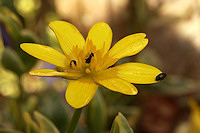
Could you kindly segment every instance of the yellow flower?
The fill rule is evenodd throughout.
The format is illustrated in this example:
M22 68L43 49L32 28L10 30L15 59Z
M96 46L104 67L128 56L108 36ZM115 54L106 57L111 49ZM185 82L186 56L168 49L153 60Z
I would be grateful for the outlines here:
M66 100L72 107L76 108L80 108L86 105L90 102L94 95L99 85L101 85L113 91L119 92L128 95L136 95L138 92L137 88L130 83L142 84L146 84L153 83L157 82L165 77L166 75L156 68L152 66L140 63L127 63L114 67L108 68L117 62L121 58L134 55L141 51L148 43L148 39L144 38L147 36L143 33L139 33L127 36L119 41L110 49L111 44L112 40L112 31L110 27L106 23L102 22L96 23L89 31L86 41L75 26L69 23L62 21L54 21L49 24L50 28L54 31L59 41L61 47L63 51L63 54L57 51L50 47L38 44L24 43L20 45L23 50L29 54L37 58L52 64L56 65L55 70L46 69L34 70L29 73L32 75L40 76L57 77L62 77L67 79L71 79L66 90L66 95L65 93Z

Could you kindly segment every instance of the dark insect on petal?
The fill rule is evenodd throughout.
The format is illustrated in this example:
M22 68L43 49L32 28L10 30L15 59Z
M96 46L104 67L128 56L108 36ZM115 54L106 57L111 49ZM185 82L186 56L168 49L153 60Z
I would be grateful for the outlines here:
M71 60L70 65L71 68L72 66L73 63L75 66L77 65L75 60Z
M90 63L91 62L91 58L95 56L94 55L92 52L86 60L85 58L86 62L86 63Z
M156 76L156 81L159 81L164 79L165 77L166 79L167 74L165 73L160 73L160 74Z

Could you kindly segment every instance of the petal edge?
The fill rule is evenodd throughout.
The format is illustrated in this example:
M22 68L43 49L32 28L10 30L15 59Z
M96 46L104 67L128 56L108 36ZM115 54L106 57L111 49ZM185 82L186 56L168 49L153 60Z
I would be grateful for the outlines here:
M83 78L82 78L78 80L72 81L69 82L65 95L66 101L73 107L77 109L78 108L84 107L86 105L90 102L94 95L98 87L99 86L95 83L94 82L91 78L87 77Z
M157 68L150 65L139 63L127 63L120 65L113 68L113 69L117 69L114 71L117 71L117 76L120 78L132 83L141 84L149 84L159 82L157 81L156 80L156 76L158 76L162 72L158 69Z
M82 48L85 44L85 40L82 35L79 31L74 25L64 21L54 21L50 23L49 26L54 32L56 35L59 41L60 45L62 49L66 56L67 55L68 55L70 59L70 55L73 48L77 46L80 48Z
M48 46L38 44L28 43L23 43L21 44L20 45L21 49L27 53L33 56L34 56L34 57L54 65L64 68L68 67L67 66L66 64L68 63L69 65L69 61L66 57L66 56L54 49Z
M68 79L77 79L81 77L82 75L81 73L77 72L60 72L50 69L39 69L37 70L33 70L29 72L30 75L37 76L52 77L62 77Z
M95 45L97 50L99 50L104 49L103 54L104 55L110 48L112 40L112 31L109 25L103 22L99 22L99 23L94 24L90 30L88 34L88 36L86 40L88 43L88 40L92 40L93 44Z
M125 37L120 40L110 49L109 54L111 57L120 59L121 58L128 56L131 56L136 54L142 50L148 43L148 39L144 38L146 37L146 34L142 33L135 33L137 34L133 34Z
M96 82L105 87L113 91L128 95L136 95L138 92L137 88L135 86L128 82L122 79L115 77L106 77L106 74L105 77L103 73L103 75L101 74L99 75L94 77Z

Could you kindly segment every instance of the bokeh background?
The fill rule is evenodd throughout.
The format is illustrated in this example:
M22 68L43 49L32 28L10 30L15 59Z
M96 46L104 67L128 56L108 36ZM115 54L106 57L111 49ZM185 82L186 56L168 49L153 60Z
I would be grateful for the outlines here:
M65 131L68 122L71 117L74 110L66 102L64 96L68 81L61 78L47 78L30 76L27 72L32 69L43 68L54 68L54 66L34 58L23 52L19 47L20 43L27 42L32 42L50 46L61 51L58 41L53 33L48 26L51 21L58 20L63 20L71 23L75 25L85 37L93 24L102 21L108 23L111 27L113 31L113 45L120 39L130 34L141 32L146 33L149 40L148 46L138 54L132 57L124 58L116 63L118 64L133 61L149 64L157 67L169 75L166 79L156 84L148 85L136 85L139 91L138 95L134 96L128 96L110 91L104 88L100 88L94 99L84 110L82 115L76 132L79 133L109 132L115 116L120 112L125 116L135 133L200 133L200 110L198 106L200 99L200 0L0 0L0 105L0 132L7 132L7 130L14 133L27 132L27 125L35 121L33 112L37 111L53 122L61 133Z

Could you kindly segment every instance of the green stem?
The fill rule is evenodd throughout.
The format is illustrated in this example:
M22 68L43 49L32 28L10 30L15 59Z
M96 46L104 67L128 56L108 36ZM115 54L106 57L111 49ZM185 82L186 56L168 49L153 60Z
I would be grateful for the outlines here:
M16 107L17 109L15 113L14 111L14 116L15 114L17 118L16 119L16 129L21 130L25 129L24 128L25 121L24 123L24 121L22 112L23 112L22 108L23 102L24 90L22 85L20 81L21 77L19 75L19 86L20 92L19 96L16 101Z
M68 125L66 132L67 133L73 133L75 128L76 128L78 122L82 111L82 108L78 109L75 110L71 120Z

